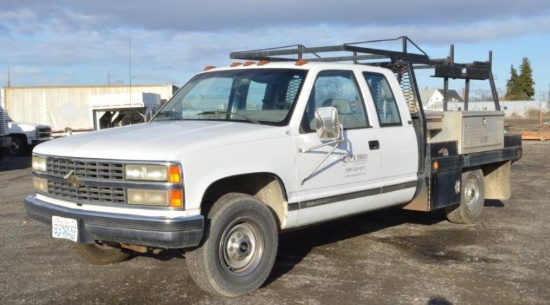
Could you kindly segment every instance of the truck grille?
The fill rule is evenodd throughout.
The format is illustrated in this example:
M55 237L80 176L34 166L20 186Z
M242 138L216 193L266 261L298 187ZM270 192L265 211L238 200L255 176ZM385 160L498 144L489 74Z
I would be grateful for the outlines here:
M62 158L47 158L47 173L56 176L64 177L72 171L75 176L80 179L91 179L112 180L119 181L123 180L123 164L118 162L113 162L90 160L73 160Z
M3 110L0 107L0 137L1 137L6 134L6 126L4 114Z
M46 170L48 175L54 176L60 178L64 178L70 175L74 175L79 181L102 182L107 182L122 181L124 178L124 167L123 163L106 161L49 157L47 160L47 165ZM125 188L121 187L117 187L90 185L72 185L66 181L52 180L48 180L48 193L55 198L80 202L100 203L109 204L124 204L126 201L126 195Z
M45 126L39 126L36 131L38 139L39 138L46 138L51 136L51 127Z
M68 184L54 181L48 181L48 191L49 195L62 199L79 201L85 201L95 203L120 204L124 204L126 200L125 192L124 188L89 186L72 186Z

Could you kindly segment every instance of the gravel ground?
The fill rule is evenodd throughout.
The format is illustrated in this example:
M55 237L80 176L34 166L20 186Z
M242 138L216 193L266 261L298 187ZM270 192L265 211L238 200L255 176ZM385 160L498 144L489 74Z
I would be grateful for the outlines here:
M264 287L249 295L228 299L211 296L198 289L188 274L183 256L178 251L167 251L158 256L141 255L120 264L101 267L88 265L73 254L71 242L49 238L49 228L27 218L23 206L24 197L32 193L30 157L6 158L0 165L0 304L283 304L500 304L550 304L550 298L550 242L547 238L550 228L550 188L548 184L550 176L550 142L524 142L524 158L512 166L512 198L506 201L486 201L480 222L472 225L459 225L448 223L440 212L422 213L390 209L306 228L281 235L279 253L273 272Z

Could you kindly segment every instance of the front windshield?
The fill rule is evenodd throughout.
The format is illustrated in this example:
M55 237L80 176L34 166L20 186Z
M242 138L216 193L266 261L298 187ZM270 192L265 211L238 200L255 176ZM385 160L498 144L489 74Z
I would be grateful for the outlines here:
M197 75L178 91L174 97L158 112L153 121L176 120L212 120L237 121L281 126L288 124L290 116L298 97L300 89L306 74L305 70L291 69L240 69L234 70L209 72Z

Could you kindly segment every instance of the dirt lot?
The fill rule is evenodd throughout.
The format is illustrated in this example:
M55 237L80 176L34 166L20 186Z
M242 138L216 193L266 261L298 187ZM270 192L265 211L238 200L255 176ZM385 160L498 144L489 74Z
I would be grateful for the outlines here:
M473 225L455 225L447 222L441 213L424 214L393 209L376 212L284 234L280 239L280 249L274 270L265 286L252 294L234 299L217 298L204 293L197 288L188 274L183 257L175 250L158 256L140 256L120 264L103 267L95 267L82 262L72 254L71 242L51 239L47 227L26 218L22 201L31 192L30 157L4 159L0 167L0 304L300 304L550 304L550 242L547 237L550 230L550 157L550 142L524 142L524 159L513 165L512 198L506 201L486 201L481 221Z

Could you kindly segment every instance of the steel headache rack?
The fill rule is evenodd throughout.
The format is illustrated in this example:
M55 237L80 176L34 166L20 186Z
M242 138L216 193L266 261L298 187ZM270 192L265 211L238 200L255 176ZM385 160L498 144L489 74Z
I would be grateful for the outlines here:
M461 79L465 80L464 110L468 110L470 80L489 80L493 99L495 106L495 110L500 110L498 96L492 72L492 52L489 50L489 61L475 61L471 63L455 63L454 58L454 45L450 45L450 53L448 57L441 59L431 59L419 46L406 36L402 36L397 38L347 43L340 45L313 47L306 47L302 45L292 45L274 48L234 52L230 53L230 58L243 60L279 62L283 61L318 62L346 62L384 67L392 70L400 82L412 114L422 111L420 106L421 102L416 83L415 69L434 69L433 77L444 78L444 92L445 96L442 110L447 111L448 79ZM386 49L368 47L364 46L379 43L398 42L401 41L401 50L397 51ZM416 52L410 52L412 48Z

